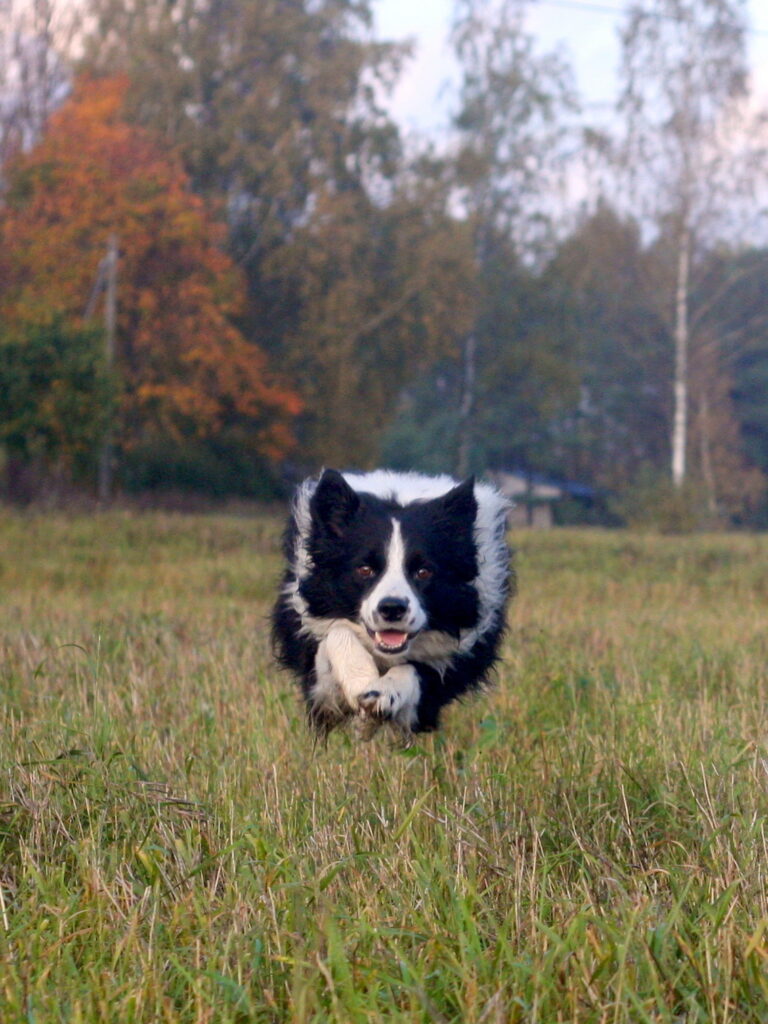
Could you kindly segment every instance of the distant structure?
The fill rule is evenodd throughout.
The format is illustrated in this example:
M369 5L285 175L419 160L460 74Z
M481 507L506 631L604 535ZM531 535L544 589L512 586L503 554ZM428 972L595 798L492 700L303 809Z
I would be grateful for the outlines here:
M592 502L595 496L594 490L589 486L550 479L540 475L517 470L490 470L486 475L513 504L508 516L508 524L510 528L550 529L555 523L554 505L560 500L571 499L588 504Z

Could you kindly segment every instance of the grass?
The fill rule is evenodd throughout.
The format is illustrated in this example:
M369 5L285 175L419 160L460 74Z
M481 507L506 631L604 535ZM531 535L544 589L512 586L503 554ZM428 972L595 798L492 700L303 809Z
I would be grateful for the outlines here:
M768 773L766 769L768 537L664 538L623 533L563 532L515 537L520 593L511 614L505 661L493 692L448 713L443 732L400 751L381 737L364 746L335 734L326 748L312 748L292 684L270 661L265 621L278 570L278 525L272 519L114 514L90 517L0 515L0 1021L7 1022L457 1022L768 1022Z

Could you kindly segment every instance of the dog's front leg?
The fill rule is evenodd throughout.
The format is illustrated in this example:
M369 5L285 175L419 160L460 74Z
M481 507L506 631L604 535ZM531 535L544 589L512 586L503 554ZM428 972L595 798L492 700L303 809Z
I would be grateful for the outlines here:
M320 643L315 662L316 681L311 696L314 718L330 727L353 714L359 714L368 720L367 734L372 734L380 723L390 721L409 733L415 723L421 691L418 672L411 664L394 665L382 675L372 656L362 645L351 628L340 625L332 628Z
M319 645L315 661L315 684L311 692L313 708L319 717L340 719L362 710L360 699L364 694L377 689L380 673L372 656L363 646L351 628L340 624L331 628Z

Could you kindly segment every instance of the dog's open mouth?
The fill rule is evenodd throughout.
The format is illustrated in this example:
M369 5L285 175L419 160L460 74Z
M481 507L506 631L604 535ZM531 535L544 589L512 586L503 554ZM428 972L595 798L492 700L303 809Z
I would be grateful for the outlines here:
M403 631L393 630L369 631L377 648L381 653L396 654L400 653L406 649L414 634Z

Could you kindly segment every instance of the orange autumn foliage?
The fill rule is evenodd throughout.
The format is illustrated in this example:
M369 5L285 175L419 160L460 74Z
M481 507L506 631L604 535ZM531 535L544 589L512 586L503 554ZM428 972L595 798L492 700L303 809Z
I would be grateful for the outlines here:
M159 436L207 436L232 427L246 431L257 453L279 459L292 445L291 421L300 410L300 400L291 389L280 385L270 372L264 352L242 335L232 322L242 303L243 281L224 249L225 229L211 217L202 199L192 193L179 158L162 150L149 133L124 121L121 112L128 81L122 78L80 80L66 103L52 117L41 143L10 166L4 207L0 212L0 315L7 329L23 331L25 324L49 322L55 314L80 324L111 233L119 239L117 365L121 388L121 430L124 445Z

